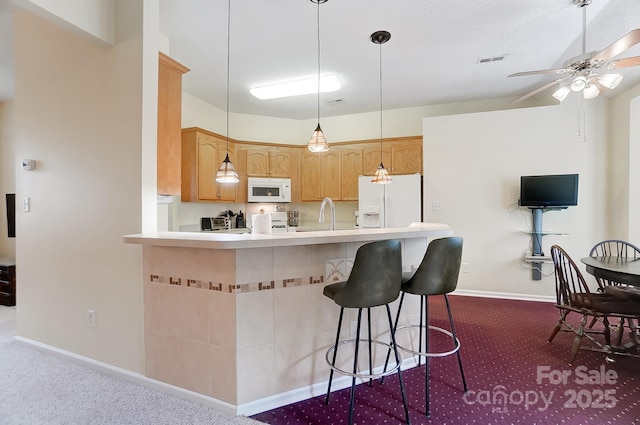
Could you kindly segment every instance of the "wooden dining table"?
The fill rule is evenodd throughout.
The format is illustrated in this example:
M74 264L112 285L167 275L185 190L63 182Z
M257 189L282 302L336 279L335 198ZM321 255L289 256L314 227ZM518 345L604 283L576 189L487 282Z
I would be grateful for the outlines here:
M586 271L597 278L605 279L611 281L623 284L636 286L640 287L640 258L609 256L602 257L585 257L580 260L586 267Z

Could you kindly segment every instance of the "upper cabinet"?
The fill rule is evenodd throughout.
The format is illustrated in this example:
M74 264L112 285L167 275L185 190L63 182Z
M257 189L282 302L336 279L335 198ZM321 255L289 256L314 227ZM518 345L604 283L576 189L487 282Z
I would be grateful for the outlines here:
M382 160L385 167L392 174L408 174L423 173L422 166L422 136L409 137L383 139L382 146ZM381 148L379 143L368 143L367 147L363 148L364 172L365 175L373 175L380 164L381 158Z
M226 137L197 128L182 129L182 201L189 202L206 201L247 202L247 177L291 178L292 202L317 202L328 196L335 201L358 201L358 175L373 175L380 163L381 153L385 167L393 174L422 174L422 136L387 139L383 140L381 152L379 141L344 142L333 144L328 152L318 153L311 152L304 146L270 144L230 140L229 145L230 158L241 180L236 184L220 184L215 181L215 173L227 154Z
M246 170L247 176L256 177L266 177L277 178L292 177L293 171L292 167L294 152L292 148L283 147L251 146L246 149L247 161L247 168Z
M227 144L226 139L218 135L193 128L182 130L182 183L181 198L183 202L204 201L237 202L238 184L228 183L218 183L215 179L216 173L227 153ZM235 144L229 142L229 154L233 159L235 151ZM234 166L240 175L242 169L241 161L235 161Z
M181 119L182 97L182 75L190 70L161 52L159 54L158 81L157 158L157 188L158 194L177 195L181 194Z
M341 200L341 154L339 150L331 148L328 152L318 153L307 151L306 146L301 155L300 162L300 201L317 201L329 196L333 200Z

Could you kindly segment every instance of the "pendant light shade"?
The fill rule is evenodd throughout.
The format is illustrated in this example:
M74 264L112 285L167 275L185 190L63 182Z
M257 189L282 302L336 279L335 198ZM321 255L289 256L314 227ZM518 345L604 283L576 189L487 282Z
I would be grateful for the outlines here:
M321 129L319 122L311 137L308 143L308 149L313 152L321 152L328 151L328 144Z
M374 44L378 44L380 48L379 58L380 64L379 71L380 93L380 157L381 161L379 167L378 167L372 180L372 183L377 184L388 184L392 182L392 179L388 172L385 168L383 164L382 136L383 134L382 128L383 120L383 108L382 71L382 44L386 43L390 39L391 35L388 31L376 31L369 37Z
M317 113L318 123L307 145L309 150L313 152L322 152L330 150L328 144L320 126L320 84L321 80L320 75L320 5L326 2L328 0L311 0L311 2L317 4L317 63L318 67L317 96Z
M216 174L216 181L222 183L236 183L239 181L239 177L232 164L229 158L229 155L227 151L226 157L221 166L218 170Z
M230 74L230 14L231 16L230 8L231 0L228 0L228 15L227 38L227 71L226 94L226 156L216 174L216 182L221 183L239 183L239 177L233 166L229 157L229 96Z

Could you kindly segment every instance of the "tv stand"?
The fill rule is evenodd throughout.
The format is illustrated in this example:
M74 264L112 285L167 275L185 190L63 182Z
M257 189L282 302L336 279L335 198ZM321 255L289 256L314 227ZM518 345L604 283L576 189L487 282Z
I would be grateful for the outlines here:
M540 256L541 258L539 262L532 259L527 260L533 265L532 270L532 280L541 280L542 276L541 270L541 266L544 262L548 262L542 250L542 236L546 234L553 234L551 233L546 233L542 231L542 213L549 211L558 211L568 208L566 207L529 207L533 216L533 230L531 233L532 239L532 257Z

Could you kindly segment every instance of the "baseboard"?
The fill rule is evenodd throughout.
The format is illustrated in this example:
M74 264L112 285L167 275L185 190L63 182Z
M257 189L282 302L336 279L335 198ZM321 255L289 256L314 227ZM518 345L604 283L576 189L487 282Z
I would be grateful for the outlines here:
M249 416L312 398L325 395L327 390L328 381L299 388L242 404L238 406L238 414ZM332 392L351 387L352 377L343 375L334 376L332 383ZM404 370L417 366L417 357L403 358L401 369ZM383 366L374 369L374 373L381 373ZM356 384L360 385L368 381L357 380ZM395 362L389 364L389 368L395 366Z
M471 296L474 297L493 298L528 301L547 302L555 303L556 299L555 295L534 295L514 293L480 291L461 289L457 289L451 295Z
M15 336L15 340L36 349L58 357L98 371L122 380L152 389L187 400L233 415L239 415L235 405L192 391L156 380L150 378L140 374L86 357L23 337Z

